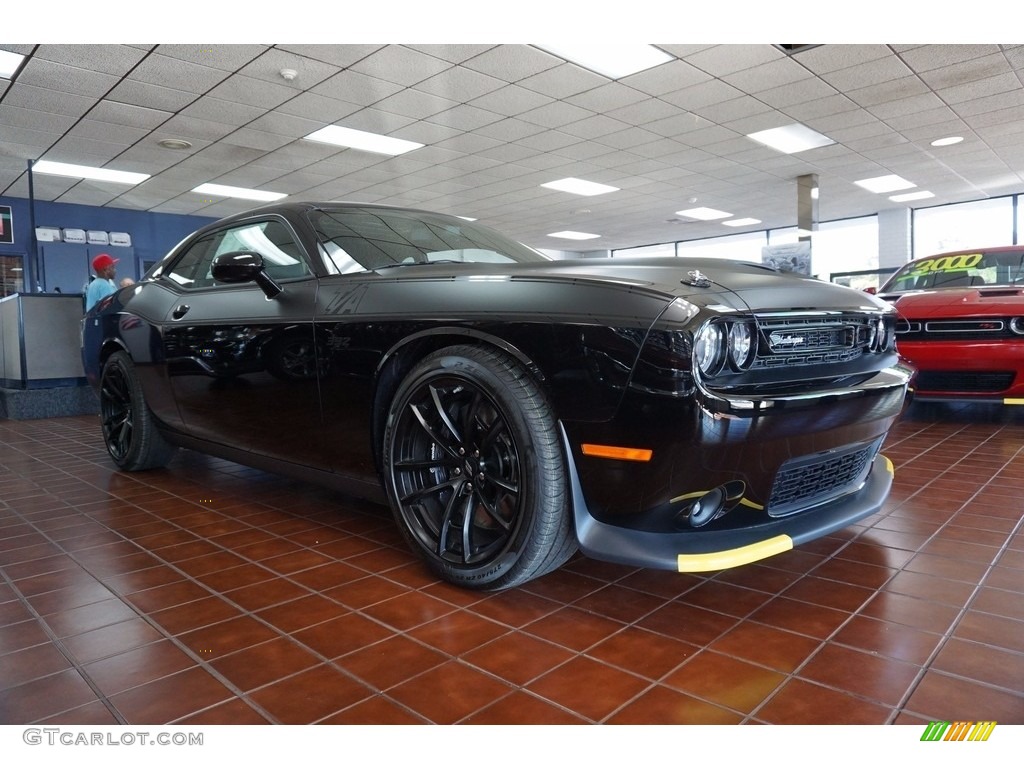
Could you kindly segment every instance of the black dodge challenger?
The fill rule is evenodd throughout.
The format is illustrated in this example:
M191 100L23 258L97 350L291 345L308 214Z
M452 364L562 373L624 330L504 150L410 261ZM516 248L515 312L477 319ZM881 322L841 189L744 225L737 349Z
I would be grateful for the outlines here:
M206 225L177 246L138 283L109 296L84 317L82 356L87 377L99 394L103 440L116 466L127 471L164 466L179 446L339 488L346 493L387 502L404 537L440 578L469 588L508 588L556 569L576 552L618 563L682 571L713 571L759 560L849 525L880 510L892 484L893 466L878 450L904 405L910 373L894 350L894 312L886 303L858 291L740 261L674 258L557 261L462 218L385 206L335 203L279 203Z

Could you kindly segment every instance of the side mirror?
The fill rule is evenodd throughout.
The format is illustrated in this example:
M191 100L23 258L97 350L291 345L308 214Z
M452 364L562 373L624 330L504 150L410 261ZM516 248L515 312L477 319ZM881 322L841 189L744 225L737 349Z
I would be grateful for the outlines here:
M876 295L877 293L877 288L870 286L865 289L865 292L871 295Z
M256 282L268 298L272 299L282 292L282 288L265 271L262 256L258 253L250 251L234 251L217 256L212 265L212 274L215 280L219 282L232 284L252 282Z

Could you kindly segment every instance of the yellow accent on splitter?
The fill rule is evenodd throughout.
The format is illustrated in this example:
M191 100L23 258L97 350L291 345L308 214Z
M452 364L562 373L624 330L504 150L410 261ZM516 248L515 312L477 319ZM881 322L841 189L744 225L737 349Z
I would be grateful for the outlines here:
M757 561L793 549L793 542L790 536L784 534L763 541L734 549L717 552L691 555L677 555L677 571L682 572L702 572L722 570Z

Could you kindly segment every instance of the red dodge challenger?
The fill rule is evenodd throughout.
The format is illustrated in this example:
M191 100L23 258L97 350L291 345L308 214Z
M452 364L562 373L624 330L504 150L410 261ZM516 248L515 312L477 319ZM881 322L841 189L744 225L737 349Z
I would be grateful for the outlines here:
M894 304L898 312L897 341L898 351L919 370L914 385L914 399L957 401L983 401L1007 404L1024 404L1024 245L950 252L911 261L895 273L878 291L878 296Z

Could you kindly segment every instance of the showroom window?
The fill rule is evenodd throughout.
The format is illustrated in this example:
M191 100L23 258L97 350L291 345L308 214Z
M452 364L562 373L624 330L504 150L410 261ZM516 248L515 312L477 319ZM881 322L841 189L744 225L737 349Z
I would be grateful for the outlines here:
M933 254L964 249L996 247L1014 244L1014 224L1013 197L1004 197L966 203L917 209L913 213L913 258L920 258Z
M878 240L878 221L876 215L821 223L811 236L812 248L811 274L824 280L830 280L832 274L874 270L878 268L879 251ZM769 245L791 244L798 241L798 229L793 227L769 231Z
M762 259L762 249L767 243L766 232L761 231L702 240L682 242L678 243L678 256L694 256L716 258L726 258L761 263Z
M664 243L662 244L649 245L632 248L619 249L612 252L614 257L676 257L676 243Z

